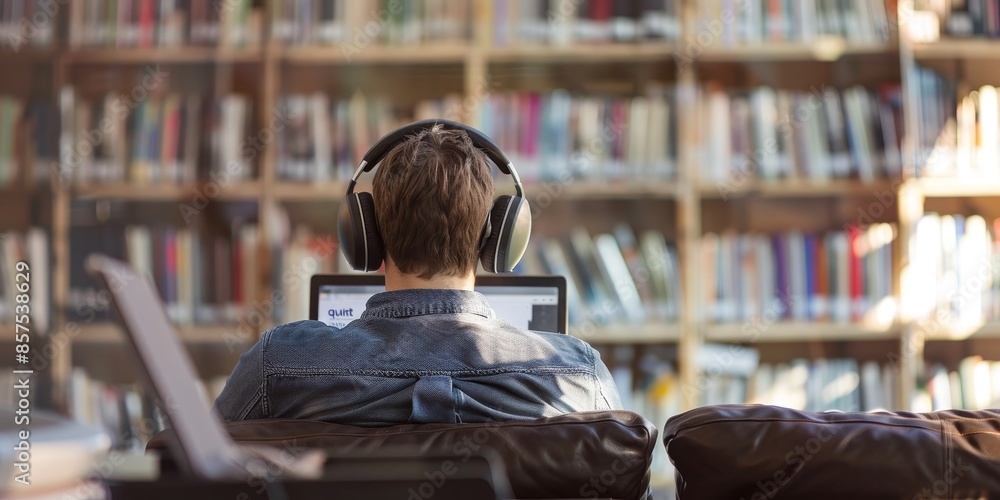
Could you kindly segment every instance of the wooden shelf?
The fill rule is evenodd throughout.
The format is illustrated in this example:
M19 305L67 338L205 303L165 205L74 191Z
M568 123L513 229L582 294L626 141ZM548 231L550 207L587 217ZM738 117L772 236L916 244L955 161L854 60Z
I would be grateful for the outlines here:
M201 184L153 184L143 185L123 183L101 184L93 184L82 186L75 186L70 189L74 199L104 199L111 198L132 201L175 201L189 199L194 199L199 196L214 199L237 201L242 200L259 200L261 193L261 187L259 183L236 183L222 187L214 197L209 195L214 192L217 185Z
M672 60L676 49L675 45L659 43L612 43L610 44L580 44L560 46L546 45L518 45L506 47L495 47L486 49L485 54L489 63L564 63L568 64L589 63L629 63L663 61Z
M54 60L56 56L56 52L50 48L39 49L41 48L24 47L16 52L9 49L9 45L4 47L0 52L0 64L34 63L39 64L51 64Z
M1000 322L994 321L972 325L958 325L929 327L925 326L921 328L921 322L917 323L919 332L923 334L925 340L955 340L978 339L1000 339Z
M332 64L336 65L363 64L420 64L461 63L468 57L479 54L490 64L529 63L581 64L586 63L630 63L672 61L681 55L679 46L665 43L609 43L604 44L536 45L520 45L482 48L460 44L439 44L410 47L377 45L354 49L343 46L324 46L290 47L281 49L281 60L294 64ZM847 57L872 56L887 56L895 53L895 47L887 44L851 45L840 39L830 39L808 43L790 42L707 48L691 60L704 62L807 61L834 61Z
M238 325L232 324L175 326L175 330L184 343L205 344L225 343L226 332L234 333ZM112 323L97 323L95 324L81 326L78 335L72 339L74 343L86 344L115 343L125 342L126 337L119 325Z
M290 47L282 49L281 58L285 63L304 65L314 64L331 65L375 64L462 64L471 52L468 46L460 44L450 44L448 45L401 46L391 46L373 45L356 50L345 50L344 46Z
M768 197L772 198L817 197L873 196L887 191L895 192L901 183L897 181L879 180L869 183L851 179L833 179L827 182L795 181L780 180L774 181L749 180L742 184L737 183L701 184L698 189L703 199L726 199L734 197Z
M309 183L281 182L274 185L274 191L276 199L280 201L331 201L338 202L344 198L346 191L347 183L330 182L328 183Z
M737 45L730 47L711 47L696 55L680 56L682 61L688 56L692 62L727 62L736 63L759 62L795 62L812 61L833 62L848 57L879 56L888 56L898 53L892 44L850 44L840 38L828 38L810 42L792 42L766 43L747 45Z
M71 64L136 64L159 63L182 64L257 62L262 60L262 51L258 48L236 49L222 49L215 47L192 46L186 47L152 48L147 49L131 48L94 48L71 50L64 53L65 61Z
M914 58L918 60L953 59L976 59L993 60L1000 59L1000 40L978 38L962 39L950 39L946 38L934 43L921 43L913 44L913 50Z
M525 181L524 186L529 199L533 199L545 193L555 202L564 200L611 199L634 199L638 198L653 199L673 199L677 197L680 187L678 183L666 181L610 181L576 180L563 183L556 181ZM346 188L346 183L309 183L283 182L275 185L274 190L276 198L281 201L339 201L343 198ZM513 194L513 188L497 182L498 192L502 194Z
M901 327L895 324L870 324L811 322L778 322L755 329L751 328L752 323L705 325L705 340L717 342L752 343L826 341L866 341L896 339L900 337Z
M1000 179L984 179L978 180L947 178L928 178L916 180L919 191L926 197L965 197L1000 196Z
M17 182L6 185L0 186L0 198L8 199L13 198L21 199L51 192L48 185L38 184L27 186L26 186Z
M529 199L535 198L545 193L554 201L580 199L676 199L679 195L680 185L675 182L659 180L642 181L638 180L573 180L563 183L556 181L535 180L523 183Z
M680 336L678 325L671 323L661 323L657 322L634 326L630 325L613 325L598 327L589 334L581 334L576 327L569 326L569 334L577 337L591 344L652 344L677 342Z

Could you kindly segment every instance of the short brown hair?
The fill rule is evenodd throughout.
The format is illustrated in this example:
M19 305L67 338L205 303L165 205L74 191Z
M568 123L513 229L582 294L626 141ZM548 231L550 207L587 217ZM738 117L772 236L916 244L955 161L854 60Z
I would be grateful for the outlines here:
M464 131L448 130L436 126L410 137L387 154L375 174L372 191L375 202L375 212L386 253L401 272L429 279L439 275L459 276L475 270L478 260L480 236L493 202L494 190L490 167L483 152L477 149Z

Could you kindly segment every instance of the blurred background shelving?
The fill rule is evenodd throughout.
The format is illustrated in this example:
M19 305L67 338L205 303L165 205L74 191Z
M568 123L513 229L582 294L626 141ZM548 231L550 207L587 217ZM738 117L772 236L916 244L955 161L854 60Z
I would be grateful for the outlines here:
M32 320L45 326L32 349L45 355L44 405L94 418L93 398L137 393L123 366L130 362L106 313L107 301L80 269L85 252L102 251L129 260L153 279L204 377L207 401L243 351L269 326L304 317L309 274L345 270L336 247L335 210L357 159L378 136L413 119L438 116L472 123L496 139L517 164L535 214L533 242L522 271L564 273L571 279L571 333L599 347L629 404L659 424L676 411L714 402L772 401L814 409L927 409L939 404L973 406L984 399L952 390L985 369L1000 401L1000 365L982 365L1000 357L1000 163L997 98L1000 22L996 0L953 3L919 0L760 2L673 0L612 2L607 0L358 2L234 0L215 10L189 1L81 0L25 29L40 5L36 0L0 0L0 34L19 42L0 51L0 65L13 76L0 83L0 241L26 241L0 247L0 268L26 255L46 271ZM945 398L941 376L959 379Z

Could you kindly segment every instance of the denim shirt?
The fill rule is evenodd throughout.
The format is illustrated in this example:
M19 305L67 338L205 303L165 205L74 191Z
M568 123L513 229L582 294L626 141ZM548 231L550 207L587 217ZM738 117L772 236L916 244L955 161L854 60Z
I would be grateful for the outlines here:
M301 418L365 426L434 422L455 423L530 419L580 411L619 409L623 406L611 376L596 350L586 343L569 335L521 330L497 318L483 294L467 290L413 289L379 293L371 297L361 317L339 330L316 320L294 322L270 329L240 359L214 407L226 421L267 418Z

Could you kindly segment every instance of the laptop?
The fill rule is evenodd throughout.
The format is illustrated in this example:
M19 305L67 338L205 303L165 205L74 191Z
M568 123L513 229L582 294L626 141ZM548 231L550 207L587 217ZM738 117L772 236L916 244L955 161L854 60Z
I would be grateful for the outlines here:
M566 280L563 276L485 275L476 277L475 290L483 294L499 318L520 329L567 334L567 321ZM322 321L331 326L341 328L361 316L368 300L374 294L385 291L384 275L326 274L312 276L310 287L310 308L309 319Z
M146 389L155 397L174 431L168 443L173 457L186 477L240 486L257 483L266 487L257 493L259 498L327 498L332 490L344 498L405 497L410 488L419 487L427 480L426 472L440 466L443 459L464 459L468 457L429 457L407 449L377 456L369 453L351 452L330 456L320 450L307 450L296 455L271 447L236 444L226 431L220 418L207 407L196 387L197 374L156 293L148 282L123 262L101 256L90 256L86 261L87 270L111 293L113 309L137 358ZM448 481L448 492L435 498L508 498L512 496L502 465L487 452L465 463ZM124 482L114 487L126 497L159 498L169 483L131 484ZM293 491L304 495L289 495Z

